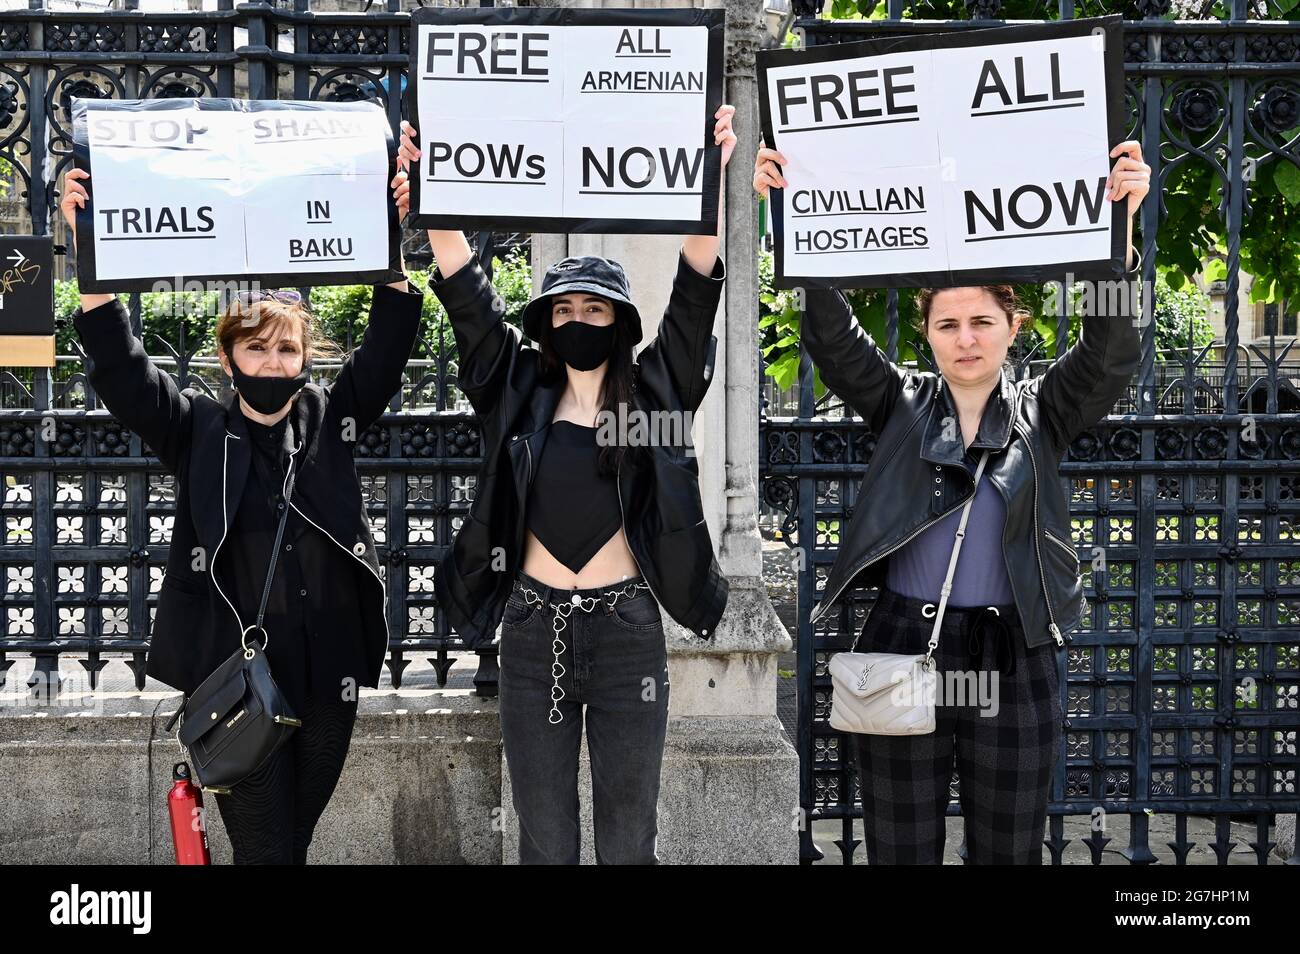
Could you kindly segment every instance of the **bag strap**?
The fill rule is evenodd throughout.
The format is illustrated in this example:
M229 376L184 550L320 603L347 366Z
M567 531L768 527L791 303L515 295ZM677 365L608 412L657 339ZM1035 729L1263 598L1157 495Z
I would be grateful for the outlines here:
M939 606L934 615L934 628L930 635L930 642L925 654L927 666L934 650L939 644L939 628L943 621L943 611L948 607L948 595L952 590L952 579L957 570L957 554L961 552L961 541L966 535L966 522L970 516L970 509L975 503L975 494L979 493L980 485L980 478L984 476L984 466L989 461L989 453L987 449L980 458L979 466L975 468L975 489L961 512L961 520L957 526L957 536L952 548L952 555L948 561L948 576L944 579L939 602ZM853 640L853 645L849 647L849 652L857 652L858 642L862 637L862 629Z
M287 519L291 497L297 476L293 453L289 459L289 470L284 489L284 508L279 519L266 579L260 601L255 624L247 628L240 636L245 652L249 652L245 639L249 630L258 629L262 631L263 637L262 651L265 651L269 638L262 624L271 589ZM189 694L184 694L181 703L166 724L163 730L169 732L181 716L190 698Z
M938 645L941 626L951 590L960 551L966 531L968 520L988 458L989 453L986 449L982 455L975 474L975 489L964 507L956 534L945 580L941 588L941 594L930 639L928 643L925 664L927 669L931 663L933 654Z
M292 454L289 463L289 471L284 490L283 510L278 524L270 562L256 618L255 627L262 631L264 637L263 650L265 650L267 635L262 625L273 582L288 515L291 498L297 475Z

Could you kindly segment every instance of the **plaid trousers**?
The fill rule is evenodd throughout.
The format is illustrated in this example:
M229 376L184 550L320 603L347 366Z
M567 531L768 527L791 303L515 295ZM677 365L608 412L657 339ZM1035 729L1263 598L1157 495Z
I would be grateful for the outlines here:
M1015 605L988 608L946 608L935 658L939 680L935 732L927 735L893 736L858 734L856 740L867 855L869 864L942 864L946 813L955 763L965 829L964 858L967 864L1040 864L1050 783L1061 739L1062 719L1055 643L1028 649ZM934 604L882 589L857 642L859 652L925 653L933 624Z

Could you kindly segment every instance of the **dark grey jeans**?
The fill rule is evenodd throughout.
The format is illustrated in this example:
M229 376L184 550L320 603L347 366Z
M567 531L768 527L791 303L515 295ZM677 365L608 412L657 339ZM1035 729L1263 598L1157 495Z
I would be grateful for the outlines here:
M656 864L657 806L669 703L669 685L665 640L658 605L640 576L607 588L555 590L520 572L505 610L499 648L499 697L502 737L520 829L520 862L527 864L577 864L580 847L578 767L584 717L591 765L595 855L599 864ZM573 605L574 593L583 602Z

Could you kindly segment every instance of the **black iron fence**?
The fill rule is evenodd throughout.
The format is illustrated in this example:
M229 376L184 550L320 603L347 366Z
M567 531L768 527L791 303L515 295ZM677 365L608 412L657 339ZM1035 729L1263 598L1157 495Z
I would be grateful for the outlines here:
M175 510L174 483L139 442L99 406L76 360L55 371L6 371L0 358L0 687L19 653L36 658L31 686L43 692L56 687L60 661L82 666L94 687L104 667L122 658L142 688L150 623L163 573ZM371 98L384 106L396 134L408 51L409 15L396 0L355 13L315 14L306 0L284 5L219 0L216 11L141 15L130 0L122 10L53 12L35 0L30 10L0 11L0 159L9 164L27 230L46 235L56 224L57 186L71 162L71 98L249 97L346 101ZM477 426L454 386L455 364L442 340L422 344L429 360L412 362L388 413L357 444L357 466L388 592L389 675L399 685L412 653L425 653L443 685L460 644L435 604L434 570L471 502L480 455ZM149 340L147 347L183 386L212 387L213 377L191 343ZM482 693L495 692L496 654L480 652L475 682ZM420 264L420 248L408 245L407 264ZM129 299L138 332L140 301L134 294ZM520 236L497 237L516 245Z
M1223 387L1228 364L1221 360L1209 360L1201 352L1206 349L1195 349L1189 354L1164 352L1155 367L1152 382L1156 390L1156 412L1177 414L1185 410L1190 396L1192 413L1221 413L1223 409ZM1255 344L1241 350L1236 364L1243 390L1239 404L1244 414L1265 413L1270 397L1276 395L1278 413L1293 414L1300 412L1300 355L1290 342L1273 340L1271 354ZM762 381L761 403L766 416L792 417L800 415L800 388L797 383L783 390L770 377ZM827 392L814 402L815 414L834 415L843 412L843 403L831 392ZM1116 414L1130 413L1138 406L1138 384L1136 380L1116 403ZM1054 359L1030 359L1024 372L1029 378L1041 374ZM899 364L917 371L917 362L904 360ZM1264 356L1262 363L1255 355L1256 351Z
M1050 802L1048 848L1057 863L1067 848L1067 816L1126 818L1128 843L1115 846L1132 863L1151 863L1166 846L1150 844L1152 813L1174 817L1167 858L1182 862L1192 847L1187 820L1199 814L1214 819L1213 850L1222 864L1241 852L1265 863L1275 814L1299 811L1297 733L1300 728L1300 415L1296 415L1294 357L1286 360L1284 343L1254 350L1255 362L1243 379L1239 344L1238 293L1241 231L1251 189L1242 169L1300 161L1294 126L1299 125L1300 22L1266 22L1271 8L1236 1L1181 14L1225 18L1173 23L1169 0L1141 0L1112 8L1126 18L1126 85L1131 114L1129 135L1141 140L1154 177L1138 221L1147 287L1154 287L1163 186L1172 170L1189 161L1212 165L1223 200L1216 211L1227 230L1226 336L1218 368L1197 352L1156 374L1153 322L1144 325L1144 363L1118 413L1076 439L1060 469L1083 566L1089 567L1086 616L1060 663L1065 726ZM785 541L804 557L798 583L798 741L801 805L809 821L839 819L841 860L851 864L858 845L852 825L860 810L852 747L828 725L831 688L827 665L832 654L848 647L870 608L871 591L852 591L814 627L809 621L871 453L875 440L859 419L822 416L813 397L811 364L803 355L796 414L765 414L760 425L762 504L782 517ZM818 0L794 0L808 45L905 32L938 32L987 26L1004 11L1000 0L968 3L975 20L911 22L931 7L890 0L887 21L829 21L812 18ZM1111 13L1109 5L1062 2L1031 14L1044 19ZM889 293L886 350L897 361L899 326L897 294ZM1083 840L1095 863L1113 839L1094 822ZM1294 118L1280 126L1260 121L1264 98ZM800 837L803 860L820 857L807 824ZM1233 820L1254 826L1244 845L1233 836ZM1059 315L1057 341L1065 343L1070 318Z

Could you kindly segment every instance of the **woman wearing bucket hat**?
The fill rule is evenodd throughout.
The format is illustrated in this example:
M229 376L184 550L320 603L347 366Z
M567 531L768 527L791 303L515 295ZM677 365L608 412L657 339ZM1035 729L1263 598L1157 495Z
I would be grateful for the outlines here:
M698 636L709 639L725 607L728 593L704 518L689 427L711 378L716 340L711 333L725 275L717 235L685 237L666 311L653 341L634 356L643 329L622 266L596 255L566 258L547 270L539 294L523 312L523 329L540 347L524 348L518 331L503 321L503 306L460 231L429 231L437 266L429 286L448 310L458 348L458 383L478 414L483 459L472 504L434 580L440 605L469 648L489 643L501 623L499 690L502 734L520 832L520 860L525 863L578 863L580 839L578 768L584 718L591 761L596 858L603 863L656 863L657 803L668 710L669 685L660 608ZM723 106L715 112L714 143L721 146L724 166L734 148L733 107ZM417 160L416 130L404 122L399 162ZM645 422L673 423L666 437Z

